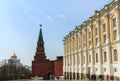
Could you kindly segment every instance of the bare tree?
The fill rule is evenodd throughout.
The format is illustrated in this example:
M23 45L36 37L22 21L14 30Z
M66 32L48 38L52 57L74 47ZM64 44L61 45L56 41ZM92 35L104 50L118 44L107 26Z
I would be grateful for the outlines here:
M31 72L24 67L25 66L20 66L18 67L14 64L11 62L9 65L6 60L2 60L0 63L0 79L2 79L2 80L3 81L3 79L9 79L9 80L12 79L25 78L30 78L31 73L29 73Z

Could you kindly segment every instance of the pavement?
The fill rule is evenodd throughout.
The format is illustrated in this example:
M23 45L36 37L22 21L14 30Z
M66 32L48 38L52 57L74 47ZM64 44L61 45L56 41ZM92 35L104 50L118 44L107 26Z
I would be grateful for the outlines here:
M118 80L9 80L12 81L120 81Z
M118 80L31 80L34 81L120 81Z

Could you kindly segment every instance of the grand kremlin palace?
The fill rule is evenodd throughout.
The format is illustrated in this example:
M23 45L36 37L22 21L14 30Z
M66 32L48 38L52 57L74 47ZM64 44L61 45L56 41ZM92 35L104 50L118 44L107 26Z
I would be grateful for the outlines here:
M120 1L118 0L112 0L112 2L104 6L104 8L99 11L95 10L94 15L95 16L90 17L87 21L83 22L83 24L76 26L74 30L68 33L69 34L65 36L63 40L64 44L64 66L63 64L64 72L64 78L69 79L80 79L84 76L90 77L93 75L97 76L95 77L102 76L104 80L106 76L109 76L109 79L120 79Z

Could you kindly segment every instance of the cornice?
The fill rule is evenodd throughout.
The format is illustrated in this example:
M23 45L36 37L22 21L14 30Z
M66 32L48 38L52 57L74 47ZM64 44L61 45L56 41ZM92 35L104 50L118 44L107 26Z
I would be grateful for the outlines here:
M90 17L89 18L89 19L83 22L84 23L78 26L75 26L75 27L74 31L70 31L68 35L68 36L65 37L71 37L71 35L73 35L79 32L80 30L81 32L83 28L87 28L87 26L92 24L97 18L99 18L98 21L102 15L103 17L103 13L104 15L107 11L107 15L110 10L111 9L116 5L118 4L119 0L113 0L112 2L104 6L105 7L100 10L101 11L96 10L94 11L94 15Z

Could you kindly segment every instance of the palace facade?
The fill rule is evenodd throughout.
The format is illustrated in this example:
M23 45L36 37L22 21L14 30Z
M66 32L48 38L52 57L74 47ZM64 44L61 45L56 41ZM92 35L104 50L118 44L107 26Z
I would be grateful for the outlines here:
M93 75L97 77L100 76L104 79L108 76L109 76L109 79L120 79L120 1L118 0L114 0L109 4L104 6L104 8L99 11L95 10L94 14L95 15L91 17L81 25L75 27L75 28L73 31L69 32L69 34L64 37L64 59L63 57L64 62L63 66L64 78L69 79L80 79L84 77L89 77L89 78Z

